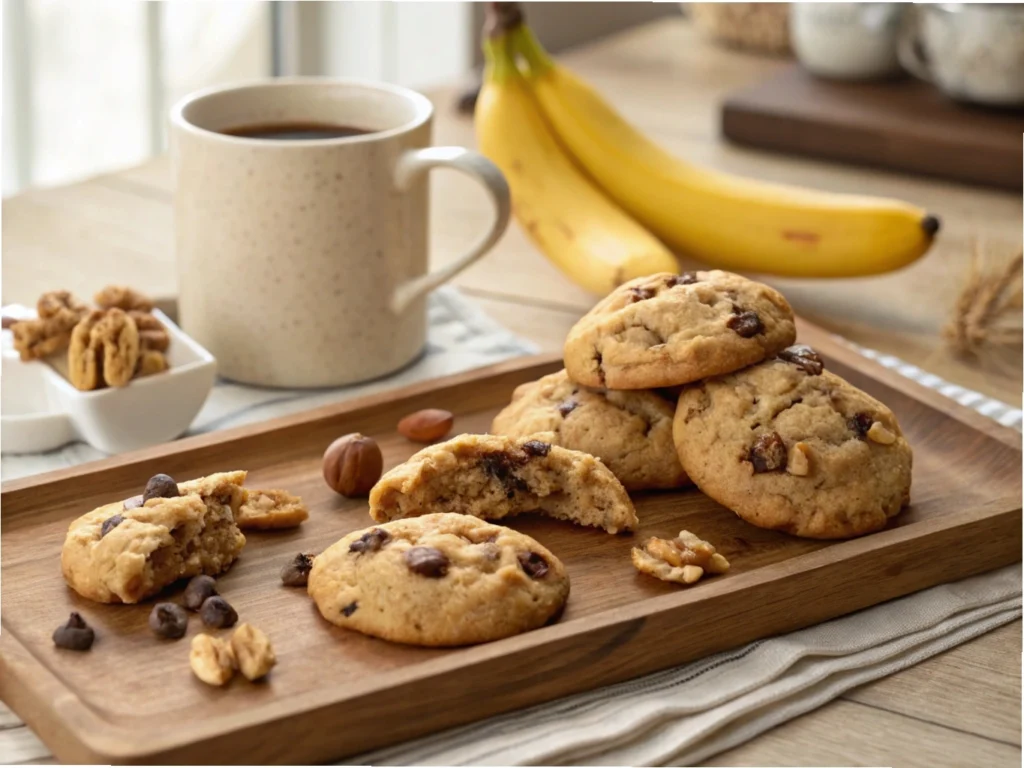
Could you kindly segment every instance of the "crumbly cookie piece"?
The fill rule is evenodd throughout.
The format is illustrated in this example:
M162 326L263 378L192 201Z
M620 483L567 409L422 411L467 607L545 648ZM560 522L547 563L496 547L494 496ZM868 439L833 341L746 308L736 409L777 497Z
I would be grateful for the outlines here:
M84 597L101 603L135 603L155 594L177 580L202 574L214 576L224 571L236 560L246 540L234 520L234 515L245 499L244 470L216 474L178 485L181 496L170 498L151 498L142 505L140 497L99 507L71 523L61 554L62 573L69 586Z
M308 580L308 591L323 617L333 624L391 641L428 646L455 646L496 640L542 626L560 611L569 595L569 578L562 563L545 547L524 534L465 515L448 513L399 520L348 534L315 558Z
M247 499L241 506L236 517L237 524L243 529L276 529L296 527L308 518L308 511L301 498L281 489L259 490L249 489Z
M564 370L516 387L511 402L493 420L491 433L519 438L543 432L551 434L550 441L557 445L590 454L602 460L628 490L636 490L679 487L689 482L679 463L672 439L672 423L675 405L654 392L645 390L617 391L587 388L573 383Z
M674 436L681 464L701 490L751 524L810 538L830 539L857 536L880 529L908 503L911 480L912 452L893 413L886 406L826 369L819 355L805 344L785 349L779 357L744 370L706 381L681 393L674 423Z
M88 308L68 291L53 291L42 295L37 303L37 319L18 321L11 325L14 341L14 345L23 361L39 359L68 348L74 326L88 313Z
M369 493L370 516L381 522L436 512L454 512L492 520L534 511L581 525L600 527L612 534L629 530L638 524L634 507L621 483L600 460L588 454L563 448L534 436L525 439L502 436L464 434L421 450L404 463L387 472Z
M73 328L68 356L69 376L72 384L79 390L88 391L107 385L120 387L128 384L135 372L139 357L139 335L134 320L125 312L117 308L108 310L96 310L91 312Z
M793 312L781 293L765 285L726 271L714 270L672 274L662 273L629 281L614 290L570 329L564 348L565 367L571 380L586 386L614 389L651 389L675 386L737 370L770 357L796 340Z
M147 313L152 311L154 303L148 296L127 286L119 285L108 285L95 294L94 301L100 307L105 309L116 308L126 311L136 310Z
M640 547L634 547L631 552L631 558L634 565L639 571L659 579L688 585L697 582L705 573L716 574L725 573L729 568L729 562L710 544L687 530L682 530L675 539L650 538Z

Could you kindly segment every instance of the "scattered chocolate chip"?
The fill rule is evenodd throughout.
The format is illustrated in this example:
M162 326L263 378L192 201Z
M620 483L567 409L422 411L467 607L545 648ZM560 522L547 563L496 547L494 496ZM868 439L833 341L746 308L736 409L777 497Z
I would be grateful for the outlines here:
M698 282L698 278L695 272L689 271L668 278L667 285L669 287L673 287L681 285L688 285Z
M76 612L72 612L67 622L56 629L52 636L55 646L68 650L81 651L89 650L94 642L95 636L94 630L88 626L82 617Z
M807 345L799 344L788 347L778 354L780 358L796 365L811 375L819 375L822 371L824 367L822 359L814 349Z
M778 433L773 432L759 435L749 450L748 459L753 465L755 473L760 473L774 471L781 469L786 466L787 454L785 445Z
M533 440L525 443L521 446L524 452L530 456L545 456L549 453L551 446L550 444L540 441Z
M312 565L313 555L300 553L291 561L282 568L280 576L284 586L295 587L306 586L308 582L308 578Z
M534 579L538 579L543 577L549 572L549 566L546 560L540 554L533 552L519 552L517 557L521 567L528 576Z
M388 542L391 538L387 531L379 528L374 528L350 544L349 551L358 553L369 552L375 552L381 549L384 544Z
M866 413L859 413L849 420L848 425L850 429L858 435L858 437L864 438L870 429L874 421L873 417Z
M447 556L435 547L417 546L405 551L404 558L409 569L416 574L431 578L441 578L447 574L449 563Z
M579 404L576 400L571 398L562 402L557 408L560 414L564 417L568 416L571 412L577 408Z
M358 601L354 601L349 604L343 607L341 610L342 615L346 617L350 617L358 608Z
M652 298L655 294L655 290L648 288L642 288L634 287L630 289L631 299L634 303Z
M506 492L507 498L512 499L517 491L527 492L528 488L527 484L515 474L515 469L523 462L515 460L505 452L499 451L484 453L480 458L481 465L485 472L498 481Z
M143 495L139 494L128 499L123 502L123 506L124 510L128 510L141 507L144 505Z
M165 474L157 474L150 478L145 488L143 495L143 502L147 501L152 498L171 498L178 497L180 494L177 484L171 477Z
M188 623L188 614L185 609L175 603L163 602L155 605L150 613L148 621L151 630L159 637L170 639L179 639L186 634Z
M111 517L103 521L101 528L101 539L107 535L112 530L122 523L124 519L122 515L116 514Z
M204 625L215 628L225 628L233 626L237 622L238 614L228 602L218 595L213 595L204 601L199 612Z
M183 602L186 608L193 611L198 611L207 599L218 594L215 580L211 577L207 575L200 575L191 579L185 589L183 595Z
M756 312L742 309L734 305L733 310L733 314L726 322L727 327L733 330L742 337L749 338L763 332L764 328L762 323Z

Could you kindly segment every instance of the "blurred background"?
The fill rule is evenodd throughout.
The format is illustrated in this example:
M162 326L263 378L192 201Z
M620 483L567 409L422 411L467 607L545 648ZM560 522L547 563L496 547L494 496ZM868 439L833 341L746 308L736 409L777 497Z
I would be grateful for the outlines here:
M305 74L367 77L425 90L468 74L480 64L479 36L484 5L460 2L329 3L258 0L221 0L217 2L145 2L137 0L3 0L3 194L7 196L27 187L60 184L143 161L166 147L165 115L179 97L198 88L271 75ZM557 51L666 15L679 15L680 7L673 3L528 3L531 22L551 50Z

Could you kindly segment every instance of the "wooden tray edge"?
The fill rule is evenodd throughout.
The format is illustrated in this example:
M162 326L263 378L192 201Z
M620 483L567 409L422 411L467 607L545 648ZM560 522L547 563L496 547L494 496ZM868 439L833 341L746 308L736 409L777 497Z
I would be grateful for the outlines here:
M446 656L374 677L367 685L351 686L344 692L320 691L296 710L290 697L195 726L186 737L167 727L147 729L147 722L116 723L105 719L68 689L8 630L0 646L0 693L44 739L63 762L251 762L334 759L468 722L467 718L444 713L471 710L473 720L617 682L690 661L701 632L714 633L716 648L699 650L698 657L742 645L763 635L748 627L770 624L773 634L792 631L914 592L998 568L1021 560L1021 507L1018 499L1006 498L960 513L892 529L703 585L701 589L665 595L626 609L607 612L469 649L456 660ZM284 720L298 728L331 735L314 743L269 744L263 734L267 724ZM856 590L829 595L819 592L823 582L853 583L857 579L879 584L869 597ZM403 715L390 717L388 735L381 739L375 719L380 708ZM594 668L612 653L625 654L630 647L635 662ZM932 555L952 548L964 554L951 568ZM695 632L667 645L665 634L689 624ZM572 681L563 687L551 684L554 676L571 669ZM33 690L29 684L41 670L47 682L46 690ZM474 707L455 707L455 699L472 695ZM468 675L475 681L472 692L459 681ZM419 704L426 695L433 703L428 713ZM505 678L517 681L514 688L495 682ZM46 707L59 711L57 718L46 718ZM347 727L340 733L336 726L342 714ZM440 706L438 700L452 699L452 707ZM716 622L712 618L717 612L726 616ZM531 694L552 686L538 697ZM813 593L813 602L800 599Z

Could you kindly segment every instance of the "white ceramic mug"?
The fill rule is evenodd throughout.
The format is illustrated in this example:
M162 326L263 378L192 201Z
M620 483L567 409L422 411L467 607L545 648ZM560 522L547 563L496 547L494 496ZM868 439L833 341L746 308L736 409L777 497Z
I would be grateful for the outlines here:
M509 189L499 169L483 156L459 147L431 147L432 103L419 93L388 84L317 78L285 78L195 93L178 103L171 112L180 326L216 356L220 375L247 383L291 387L335 386L369 379L395 371L419 356L426 339L426 295L487 252L505 231L510 213ZM496 215L481 238L465 254L442 269L428 273L428 170L439 167L455 168L476 178L493 201ZM284 141L225 134L245 127L300 123L356 127L368 132L346 137Z
M900 40L899 54L901 63L917 77L933 83L951 98L996 107L1024 107L1024 4L915 4L908 24Z
M904 7L898 3L798 2L790 5L790 34L793 48L801 64L813 74L826 78L857 81L883 79L895 76L902 72L897 56L897 47L899 26Z

